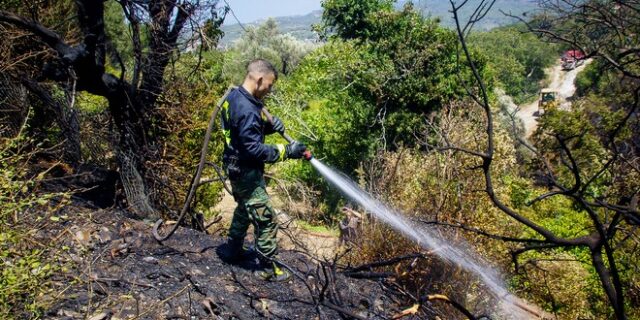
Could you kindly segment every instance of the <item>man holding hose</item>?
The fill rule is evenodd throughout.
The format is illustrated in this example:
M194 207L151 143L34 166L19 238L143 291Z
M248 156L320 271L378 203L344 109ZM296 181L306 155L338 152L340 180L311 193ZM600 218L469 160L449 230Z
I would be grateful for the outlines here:
M273 259L277 253L277 241L276 236L278 227L276 216L267 193L263 175L265 163L273 163L290 159L302 159L307 148L301 143L295 141L287 145L273 145L265 144L265 135L276 133L284 134L285 128L280 119L274 116L271 122L262 117L263 99L271 90L273 84L277 79L277 72L271 63L265 60L258 59L248 63L246 76L242 85L230 92L222 106L222 126L225 142L223 162L231 184L234 198L237 203L230 228L226 248L221 255L229 261L238 261L243 253L243 244L249 224L253 224L257 252L260 263L255 275L264 280L283 281L290 277L288 271L279 267Z

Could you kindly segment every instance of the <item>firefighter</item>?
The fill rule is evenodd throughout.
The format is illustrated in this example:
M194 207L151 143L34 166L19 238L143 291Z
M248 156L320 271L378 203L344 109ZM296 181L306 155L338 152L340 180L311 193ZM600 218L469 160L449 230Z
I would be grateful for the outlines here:
M268 196L263 175L265 163L273 163L290 159L302 159L306 148L304 144L295 141L287 145L273 145L265 144L265 135L276 133L284 133L285 128L281 120L274 116L272 123L262 117L263 99L271 90L273 84L277 79L277 72L271 63L265 60L258 59L249 63L243 85L231 91L222 107L222 126L225 142L223 157L224 166L231 183L233 195L237 204L229 231L226 247L221 255L231 262L238 262L244 253L243 244L249 224L254 225L255 245L259 260L259 268L253 273L259 278L271 281L284 281L290 277L290 273L272 260L277 255L277 241L276 236L278 227L275 212Z

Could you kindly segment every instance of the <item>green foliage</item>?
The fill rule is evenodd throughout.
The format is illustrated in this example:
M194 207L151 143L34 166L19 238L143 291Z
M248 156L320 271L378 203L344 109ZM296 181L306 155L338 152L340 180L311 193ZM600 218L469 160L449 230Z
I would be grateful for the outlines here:
M41 314L44 306L39 303L37 299L39 294L46 292L45 281L54 271L51 264L41 262L46 259L42 251L35 249L17 253L13 248L22 239L18 240L18 236L5 233L0 233L0 258L2 270L0 275L0 316L4 319L18 318L18 314L25 315L29 315L34 318Z
M552 65L559 56L557 46L543 41L533 34L525 32L521 25L497 28L487 32L477 32L472 34L468 42L488 59L488 64L500 86L504 88L505 92L514 98L515 103L520 104L537 96L540 83L545 77L544 69Z
M326 37L326 35L331 34L343 39L364 39L368 38L375 20L374 14L381 11L392 12L394 0L323 0L322 5L323 9L322 24L316 28L321 32L322 37Z
M211 10L210 13L211 16L205 22L202 28L202 40L201 40L203 48L206 51L214 50L217 46L219 42L225 34L221 27L224 22L227 15L230 10L230 6L226 6L221 10Z
M524 208L528 202L532 200L533 193L530 185L526 180L520 177L507 176L502 179L503 183L510 188L509 192L511 205L515 208L518 209Z
M203 35L207 38L203 42L204 49L207 51L215 49L216 46L220 40L224 36L224 32L220 28L222 24L223 20L207 19L203 27Z
M600 63L596 61L586 66L585 69L576 76L575 84L576 88L576 95L580 96L584 96L591 91L595 91L598 90L598 85L602 76L601 68Z
M453 31L439 27L437 21L423 18L411 5L407 5L400 11L379 11L373 14L369 33L366 39L371 49L379 59L391 64L392 68L387 68L387 74L380 73L380 91L382 96L388 100L392 108L405 109L414 112L427 112L436 110L453 99L462 97L465 92L460 83L461 79L468 82L469 74L462 72L458 67L456 54L457 44L457 39ZM483 60L475 59L482 71L483 65Z
M64 194L48 194L36 193L34 189L39 181L44 178L45 172L32 178L28 178L26 163L32 155L25 147L35 143L25 137L23 130L17 137L1 139L0 146L0 318L6 319L21 318L36 318L41 314L45 306L37 298L48 290L47 279L55 269L52 257L48 257L42 248L36 248L26 239L30 236L23 220L27 218L27 212L36 208L45 208L52 198L62 199L61 205L65 204L68 200Z
M571 150L571 156L579 169L577 172L583 180L593 176L602 168L610 155L605 146L601 136L616 129L618 124L624 116L624 111L613 112L609 109L596 103L589 105L589 109L577 108L571 111L566 111L557 109L546 112L540 119L540 125L536 134L541 150L553 164L557 164L558 180L565 185L570 186L576 183L573 170L562 162L571 160L565 158L565 147ZM610 171L605 171L591 184L587 190L590 195L594 197L602 196L612 183ZM625 132L630 133L624 129L619 139L625 138ZM559 155L558 150L562 150Z
M589 249L584 247L574 247L539 251L531 250L518 257L520 271L511 280L511 284L514 289L530 295L530 299L549 311L556 312L563 319L588 318L598 318L607 313L607 306L602 299L604 293L598 276L593 266ZM574 238L588 235L594 231L589 214L571 199L564 197L550 197L531 205L527 203L547 191L534 185L531 181L522 177L507 176L501 180L507 186L506 193L511 199L511 206L518 209L521 214L560 237L567 238ZM515 229L515 237L539 239L539 235L530 229Z
M539 127L534 136L535 145L554 169L556 180L569 189L576 183L576 174L578 174L586 201L597 202L603 199L622 199L629 194L629 190L637 190L638 182L637 175L621 164L606 165L612 158L611 142L621 146L632 137L632 131L628 124L621 127L621 121L628 115L626 110L619 108L632 99L628 92L624 91L624 85L617 81L611 82L609 76L596 74L587 68L587 75L582 79L586 94L583 98L574 100L571 111L558 109L546 111L539 120ZM568 318L588 317L599 318L610 312L610 306L603 301L604 292L599 278L592 265L591 255L587 248L555 249L550 252L529 252L526 257L527 261L537 261L541 259L575 259L581 269L568 263L554 267L560 273L562 268L579 270L582 279L581 283L571 283L569 275L558 277L559 281L568 283L563 287L553 289L569 297L576 295L574 299L562 298L566 304L557 304L554 308ZM595 232L592 217L577 203L563 197L552 197L538 203L526 212L529 217L558 236L569 238L584 236ZM620 240L629 236L624 233L625 226L611 242L615 249L614 253L620 277L629 287L638 287L637 268L629 266L637 262L637 255L630 253L636 245ZM610 221L610 213L595 207L594 213L600 221ZM547 192L549 190L540 190L534 196ZM588 187L583 187L587 180L591 182ZM530 288L533 292L537 290L533 284ZM596 96L593 92L603 92ZM587 303L587 307L577 307ZM532 235L527 231L526 236ZM582 313L576 310L583 309Z
M83 114L92 115L98 114L103 112L108 109L108 104L107 100L103 97L95 95L85 92L78 92L76 98L76 103L75 105Z
M278 91L269 102L274 105L274 113L283 115L289 131L294 135L304 136L316 155L321 158L328 158L331 163L343 169L352 170L358 165L359 161L368 155L372 140L371 123L375 110L369 103L367 98L360 93L361 89L373 84L376 76L376 60L366 49L349 42L331 42L309 55L291 76L278 85Z
M286 124L289 134L305 142L317 158L323 159L330 164L350 173L357 167L360 161L371 155L379 131L370 125L375 122L375 109L359 91L371 83L375 77L375 59L363 48L358 47L354 43L337 41L329 43L306 57L293 74L277 85L279 90L267 102L273 113L281 116ZM326 191L328 186L320 181L318 175L307 163L297 162L287 162L281 170L281 173L294 179L300 179L316 185ZM329 205L330 210L336 206L340 198L337 193L325 192L323 198ZM332 217L324 217L325 222L331 221Z
M114 0L109 0L104 3L105 9L104 14L105 32L108 38L107 49L107 53L109 58L107 64L108 72L119 77L121 72L121 68L120 63L124 63L127 73L127 77L132 77L134 66L134 47L133 32L131 24L126 18L121 4ZM140 49L143 55L147 53L149 46L149 25L145 23L139 23ZM204 30L210 32L214 32L209 29Z
M365 149L372 150L380 146L386 147L387 141L411 145L415 142L412 137L423 130L424 123L418 115L424 115L437 110L454 99L461 98L465 93L460 80L469 81L470 73L459 71L456 53L457 41L454 33L438 26L437 22L424 18L409 5L400 11L392 11L386 5L374 6L379 10L368 12L367 32L356 41L349 41L345 46L335 37L323 48L305 60L307 67L299 70L289 81L310 83L296 92L300 100L305 101L307 97L299 91L332 91L353 96L343 102L340 98L334 101L350 108L357 118L356 126L366 124L368 133L362 136L358 144L337 149L346 156L349 149L358 150L357 154L367 155L359 152ZM326 96L320 99L314 98L317 104L324 105L331 103L334 97ZM349 167L338 167L349 172L355 168L355 164L364 157L353 158ZM329 85L312 82L316 79L323 81L327 78L331 81ZM477 58L480 72L484 72L484 62ZM325 6L337 6L339 2L324 2ZM361 105L366 105L367 110L361 113ZM375 141L382 142L379 146L371 145ZM338 119L349 115L337 114ZM327 70L326 66L338 68ZM347 46L349 52L340 47ZM351 62L345 66L340 62ZM338 129L339 134L346 133ZM369 144L367 148L362 144Z
M114 53L117 52L124 63L132 63L133 55L132 34L124 15L122 7L117 1L106 1L105 4L104 20L106 33L113 47L110 53L111 62L114 64L118 63L116 54Z
M323 4L325 11L325 24L341 29L355 30L346 36L338 32L339 37L345 39L355 39L379 60L378 80L376 86L369 89L379 104L383 104L391 110L407 110L413 112L430 112L439 108L450 100L463 96L464 90L460 82L469 79L469 74L461 71L458 67L456 52L457 40L455 33L438 25L438 21L425 18L409 3L400 11L392 10L388 2L364 2L359 5L353 5L348 1L328 1ZM343 9L347 7L359 13L343 13L348 16L352 15L365 17L366 25L362 25L357 18L344 18L338 22L331 20L334 15L330 14L331 10ZM480 70L484 70L484 61L473 52Z
M277 84L277 93L267 102L274 113L283 116L290 134L301 139L308 144L316 156L348 174L353 174L363 161L373 156L377 150L396 148L401 145L412 146L416 144L415 136L423 134L425 122L423 117L464 96L465 92L460 80L470 81L470 73L460 71L456 55L457 41L454 32L439 27L436 21L424 18L408 4L400 11L394 11L380 2L378 6L363 3L367 8L366 32L357 32L359 39L345 40L334 36L327 44L306 56L294 72ZM330 212L340 201L339 194L328 190L309 167L296 164L286 164L280 172L293 178L301 178L324 189L323 198ZM472 52L477 59L481 72L485 72L482 57ZM345 5L349 2L327 1L324 6Z
M331 236L336 237L340 236L338 230L329 228L327 226L323 225L313 225L307 222L303 221L297 221L297 222L302 229L318 234L328 235Z

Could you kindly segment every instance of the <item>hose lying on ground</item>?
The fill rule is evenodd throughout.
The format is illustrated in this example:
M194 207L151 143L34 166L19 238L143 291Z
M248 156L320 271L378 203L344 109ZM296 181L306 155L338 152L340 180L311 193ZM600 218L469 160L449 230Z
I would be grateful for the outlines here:
M231 193L225 182L226 178L219 167L206 161L208 149L208 147L218 114L229 93L236 87L230 86L220 100L218 102L210 118L204 139L203 146L201 150L200 159L196 172L190 184L189 191L176 223L166 235L162 236L159 233L159 228L164 223L163 219L160 219L154 224L152 232L154 237L157 241L164 241L171 237L175 232L185 217L191 205L191 203L196 193L197 188L203 184L200 181L203 169L207 163L213 165L220 181L222 182L226 190ZM206 232L205 225L199 226ZM196 221L200 221L197 218Z

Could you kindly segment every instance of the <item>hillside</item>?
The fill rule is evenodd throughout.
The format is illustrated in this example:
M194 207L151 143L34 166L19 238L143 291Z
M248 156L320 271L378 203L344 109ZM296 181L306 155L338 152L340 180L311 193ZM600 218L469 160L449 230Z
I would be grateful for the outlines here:
M312 25L320 22L321 18L322 12L318 10L305 15L278 17L274 18L277 22L279 29L282 33L288 33L301 40L308 40L312 41L318 38L311 30ZM222 30L224 34L222 41L223 46L225 46L239 38L243 31L242 27L237 23L231 23L236 21L228 18L227 22L231 22L227 25L223 25ZM253 26L257 26L265 22L267 20L258 20L253 22L244 24L245 27Z
M493 8L482 21L475 25L476 30L489 30L498 27L515 23L513 18L504 15L501 11L515 15L521 15L526 12L530 12L538 8L536 1L532 0L497 0ZM434 17L438 17L442 19L442 24L447 27L454 27L454 22L451 13L450 3L448 1L428 0L414 1L415 6L420 8L423 14ZM462 11L462 16L468 16L475 8L474 3L479 3L479 0L471 0L467 6ZM399 1L398 7L409 1Z
M498 0L495 5L493 10L480 22L476 26L476 30L489 30L496 27L507 25L514 23L514 19L504 15L499 11L509 12L515 15L521 15L525 12L529 12L537 8L535 1L529 0ZM298 39L312 41L318 38L311 30L311 26L320 22L323 13L319 10L305 15L274 17L282 33L289 33ZM415 6L421 9L424 15L434 17L439 17L442 21L443 26L453 27L453 20L450 13L451 8L448 1L431 0L421 0L419 1L414 1ZM242 28L232 17L228 17L227 24L223 25L222 29L225 34L222 40L223 47L237 39L242 33ZM259 25L265 21L264 19L247 23L243 23L245 27ZM398 1L397 7L400 8L410 1ZM472 6L468 6L464 13L469 14ZM473 0L469 3L478 2L480 0Z
M239 39L223 48L205 39L221 39L226 1L172 0L134 1L10 1L0 8L0 164L0 319L116 320L153 319L498 319L511 320L640 319L640 45L640 7L614 0L539 1L540 11L528 0L427 0L408 5L404 0L323 0L323 7L299 7L303 2L272 2L259 9L255 1L235 2L226 23L234 22L234 16L266 17L279 8L300 16L270 19L254 28L237 24ZM587 58L579 69L568 68L576 49ZM332 33L321 41L308 42L312 29ZM505 17L503 11L529 19L528 26ZM451 29L450 14L464 27L465 33ZM497 6L474 8L487 1Z

